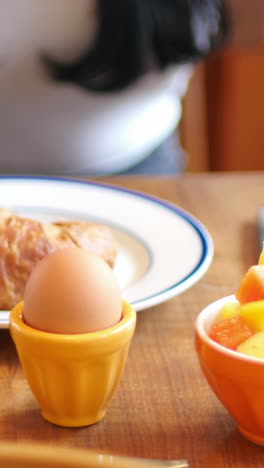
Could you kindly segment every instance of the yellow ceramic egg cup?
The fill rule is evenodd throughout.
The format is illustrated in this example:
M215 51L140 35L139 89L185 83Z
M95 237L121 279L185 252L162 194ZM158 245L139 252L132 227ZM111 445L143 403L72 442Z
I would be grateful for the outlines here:
M123 372L131 340L135 331L136 319L136 313L131 305L123 300L123 313L121 321L113 327L97 332L74 335L68 335L48 333L31 328L23 320L23 302L19 303L12 311L10 315L10 332L15 343L22 366L32 391L41 408L42 416L48 421L61 426L78 427L94 424L103 418L106 412L106 407L116 388Z

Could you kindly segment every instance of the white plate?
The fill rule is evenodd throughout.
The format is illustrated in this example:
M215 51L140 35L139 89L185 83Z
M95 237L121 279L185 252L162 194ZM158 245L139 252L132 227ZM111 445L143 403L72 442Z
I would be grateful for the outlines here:
M184 210L167 202L149 195L119 187L93 182L85 182L68 179L43 177L4 177L0 178L0 207L6 207L20 214L33 217L41 221L66 220L93 220L109 225L113 230L117 240L119 253L114 271L121 287L124 298L134 305L135 309L139 311L161 303L181 293L196 283L206 272L213 258L213 244L210 234L200 222ZM0 328L8 328L9 312L0 310Z

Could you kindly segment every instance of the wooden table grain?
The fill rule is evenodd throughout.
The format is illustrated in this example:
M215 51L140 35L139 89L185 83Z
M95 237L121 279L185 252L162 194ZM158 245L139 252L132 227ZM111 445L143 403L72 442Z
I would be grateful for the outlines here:
M100 179L106 182L142 191L170 201L187 210L195 216L208 228L214 240L215 252L213 263L203 278L188 291L162 304L138 313L137 327L122 380L109 406L104 420L92 426L78 429L57 427L43 420L23 374L14 345L7 330L0 330L0 441L35 442L67 447L91 448L106 452L133 456L155 458L188 458L191 468L227 468L250 467L258 468L264 466L264 449L245 440L239 433L234 422L215 397L201 373L194 347L194 324L196 316L203 307L212 301L234 292L247 268L258 260L259 251L256 221L257 208L264 203L264 173L223 174L219 173L209 174L180 175L172 178L120 177Z

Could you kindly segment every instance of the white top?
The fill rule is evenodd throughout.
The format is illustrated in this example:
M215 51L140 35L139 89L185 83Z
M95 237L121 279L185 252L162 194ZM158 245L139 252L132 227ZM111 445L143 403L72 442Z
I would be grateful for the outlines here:
M105 174L123 170L137 163L149 153L175 129L181 116L181 97L185 93L192 67L187 66L170 69L163 73L153 73L143 77L130 87L120 92L102 93L89 92L71 84L53 82L39 61L39 53L44 51L53 57L64 62L79 56L91 43L97 27L96 0L0 0L0 172L6 172L78 174Z

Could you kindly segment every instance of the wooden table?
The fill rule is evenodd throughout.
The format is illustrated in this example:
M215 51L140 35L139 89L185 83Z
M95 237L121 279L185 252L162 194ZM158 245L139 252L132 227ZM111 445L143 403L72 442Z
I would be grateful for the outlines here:
M257 262L259 253L256 223L256 213L258 206L264 203L264 174L245 174L212 174L186 175L173 178L110 178L108 182L150 193L171 201L187 210L200 219L212 234L215 244L215 258L209 270L201 280L187 292L165 303L139 313L136 333L130 351L122 381L110 404L104 420L93 426L79 429L59 428L43 420L22 372L13 343L8 331L1 331L0 346L0 440L11 441L34 441L59 446L87 448L96 448L105 452L152 458L188 458L191 468L209 468L264 467L264 449L246 441L238 432L233 421L218 401L208 386L200 370L194 347L194 321L200 310L211 301L234 292L242 276L250 265Z

